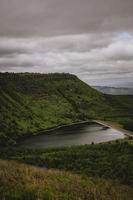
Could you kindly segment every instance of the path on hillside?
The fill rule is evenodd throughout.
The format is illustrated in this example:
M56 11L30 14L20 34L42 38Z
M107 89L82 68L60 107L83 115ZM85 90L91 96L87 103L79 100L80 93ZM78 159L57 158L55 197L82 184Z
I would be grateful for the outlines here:
M110 124L109 122L98 120L93 120L93 122L95 122L106 127L116 129L124 133L126 135L124 136L131 137L133 138L133 134L129 131L122 128L118 127L113 124Z

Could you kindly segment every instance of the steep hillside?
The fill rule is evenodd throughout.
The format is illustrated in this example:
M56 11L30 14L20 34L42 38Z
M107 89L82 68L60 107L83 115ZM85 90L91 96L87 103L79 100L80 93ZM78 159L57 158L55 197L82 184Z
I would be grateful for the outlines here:
M44 200L79 200L77 199L84 200L125 200L133 200L133 193L131 187L127 186L121 185L112 181L106 181L102 179L85 178L66 172L52 170L48 170L34 167L12 161L4 161L0 160L0 199L3 200Z
M114 97L109 95L105 95L101 93L90 87L86 84L80 80L74 75L66 74L38 74L22 73L18 74L10 73L0 73L0 140L0 145L7 144L12 144L18 139L24 136L27 136L31 134L36 134L38 131L58 126L58 125L71 124L72 122L76 122L85 120L90 119L96 119L113 120L117 118L118 123L125 122L125 116L128 124L132 124L133 110L133 96L118 96Z

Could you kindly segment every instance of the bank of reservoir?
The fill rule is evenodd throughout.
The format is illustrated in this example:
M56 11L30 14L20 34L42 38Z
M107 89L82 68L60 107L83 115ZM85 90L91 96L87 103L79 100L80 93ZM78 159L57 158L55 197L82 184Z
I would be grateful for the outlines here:
M103 142L110 141L118 139L122 139L125 138L125 134L122 131L114 129L115 128L109 128L105 126L103 126L97 123L79 123L81 124L76 124L69 126L65 126L58 129L53 130L49 132L44 132L46 133L36 136L34 136L24 140L21 144L21 146L31 148L39 148L58 147L65 146L80 145Z

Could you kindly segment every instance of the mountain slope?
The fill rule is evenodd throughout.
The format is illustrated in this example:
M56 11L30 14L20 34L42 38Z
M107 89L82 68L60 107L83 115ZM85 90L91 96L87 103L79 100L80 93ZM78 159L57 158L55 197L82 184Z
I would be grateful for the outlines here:
M84 178L77 175L74 175L68 172L57 171L53 170L48 170L34 167L23 164L20 164L14 161L4 161L0 160L0 200L22 200L26 199L35 200L66 200L66 199L71 200L78 200L76 199L85 200L117 200L131 200L133 197L133 193L131 187L122 185L112 181L106 181L102 179Z
M58 126L58 125L71 124L72 122L76 122L85 120L90 119L104 119L111 120L116 118L119 123L125 122L125 116L129 124L132 124L133 108L133 96L115 96L105 95L101 93L90 87L86 84L80 80L74 75L66 74L44 74L22 73L18 74L10 73L0 73L0 141L0 145L9 144L13 143L22 137L37 133L38 131Z

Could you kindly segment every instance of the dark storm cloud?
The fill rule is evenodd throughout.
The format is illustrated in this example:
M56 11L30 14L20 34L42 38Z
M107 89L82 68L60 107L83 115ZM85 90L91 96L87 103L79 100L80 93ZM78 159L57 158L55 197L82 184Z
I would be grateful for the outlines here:
M5 36L6 35L11 36L44 35L55 35L78 33L82 33L86 32L112 30L132 29L132 25L133 17L132 13L133 11L133 0L22 0L0 0L0 34Z
M133 0L0 0L0 71L9 71L22 72L26 71L33 72L68 72L77 74L81 78L90 84L103 85L124 85L133 86L133 28L132 24L133 20Z

